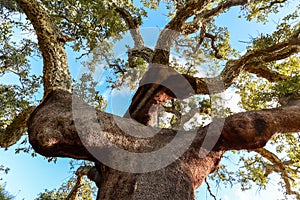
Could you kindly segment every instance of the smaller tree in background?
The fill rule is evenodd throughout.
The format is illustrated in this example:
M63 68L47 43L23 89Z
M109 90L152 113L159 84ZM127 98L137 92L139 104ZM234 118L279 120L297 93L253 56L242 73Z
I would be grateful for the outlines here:
M5 190L5 186L4 185L0 185L0 200L13 200L13 196L11 195Z

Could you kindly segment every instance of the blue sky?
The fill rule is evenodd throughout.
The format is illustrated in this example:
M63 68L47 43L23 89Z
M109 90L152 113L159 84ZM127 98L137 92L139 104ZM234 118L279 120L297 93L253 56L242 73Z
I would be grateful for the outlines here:
M0 175L6 183L6 188L12 195L16 196L15 200L20 200L24 198L26 200L31 200L45 189L51 189L59 187L62 182L66 180L72 175L69 171L69 159L65 159L59 158L56 164L50 163L41 156L33 158L28 154L23 153L15 154L14 149L18 147L18 143L6 151L0 148L0 154L1 158L0 163L11 169L7 175ZM217 23L228 27L231 33L231 42L239 51L244 52L246 44L238 41L249 41L251 36L255 37L261 33L266 32L270 32L275 29L276 23L283 16L275 15L271 16L271 21L265 25L252 22L248 22L243 19L236 18L240 14L238 8L234 8L229 12L217 19ZM268 190L258 193L256 189L246 192L241 192L237 185L232 189L224 189L218 192L218 196L223 199L238 200L258 199L271 200L278 198L280 194L277 190L277 180L274 176L274 180ZM148 19L144 21L144 28L142 32L145 37L145 43L153 47L157 33L153 33L153 29L160 30L168 21L167 17L161 13L157 15L155 12L150 11L148 15ZM111 93L107 93L110 98L109 101L110 105L106 111L121 115L124 113L130 103L132 93L127 88L118 92ZM73 67L71 71L73 77L76 77L79 70L80 64L74 60L78 56L69 50L68 53L69 65ZM211 199L205 189L205 184L195 193L202 197L207 195L207 199ZM13 83L14 78L6 76L1 78L0 82L5 83ZM41 61L35 61L35 73L41 73ZM295 8L292 4L285 8L285 12ZM215 186L212 190L216 191Z

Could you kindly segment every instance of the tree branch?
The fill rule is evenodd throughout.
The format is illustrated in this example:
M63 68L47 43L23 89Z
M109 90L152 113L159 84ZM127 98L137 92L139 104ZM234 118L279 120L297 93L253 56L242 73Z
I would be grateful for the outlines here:
M210 18L214 16L216 16L221 13L232 7L237 6L241 6L246 4L250 1L248 0L228 0L228 1L221 3L214 8L213 8L210 10L206 10L199 14L199 18L201 16L202 19L206 19Z
M24 110L17 115L13 120L4 130L0 130L0 147L3 148L7 148L13 145L18 142L21 137L26 133L27 129L27 121L31 113L31 112L37 107L33 106Z
M268 67L262 64L263 65L247 65L244 70L250 73L255 74L259 77L261 77L266 79L271 82L275 82L284 80L288 80L292 77L285 75L284 75L278 72L270 70Z
M155 50L153 54L153 63L148 72L146 72L140 84L144 86L139 88L133 97L132 102L128 110L132 118L147 125L150 120L149 111L152 105L157 103L153 98L159 93L164 95L166 100L174 98L185 98L195 94L210 94L222 92L233 84L234 80L238 77L241 72L246 70L257 73L257 75L271 81L284 79L285 80L289 78L267 69L262 67L266 63L283 59L300 52L300 43L299 32L298 30L287 40L263 49L253 50L249 50L242 56L238 59L228 61L225 66L220 75L214 78L198 78L186 74L182 75L164 66L168 66L169 60L169 46L166 50L157 48L161 45L168 45L166 41L171 38L175 37L176 33L166 29L161 34ZM167 88L160 85L165 82L169 83L172 82L172 87L171 91L182 91L181 95L175 95ZM152 85L144 85L144 80L151 80ZM162 39L163 37L167 37L169 32L172 36L166 39ZM185 90L192 87L193 91ZM270 74L277 75L271 78ZM183 76L186 80L179 79Z
M173 43L182 32L182 27L187 19L195 14L207 6L210 2L209 0L202 0L200 1L189 1L182 7L177 10L175 15L172 19L165 27L161 32L158 38L153 56L152 63L162 64L164 65L168 65L169 63L170 48L172 47Z
M217 200L216 196L214 195L211 189L210 185L207 180L207 178L204 179L207 186L207 188L211 197L215 200Z
M201 1L189 1L182 7L177 10L175 15L173 19L169 22L161 32L158 38L155 49L152 56L151 62L151 66L161 65L168 66L169 64L170 53L170 49L175 41L181 33L187 33L182 30L185 22L188 18L205 9L210 2L209 0L203 0ZM137 91L133 98L130 106L126 115L124 115L128 117L130 113L132 118L140 122L149 125L150 121L155 121L150 116L156 116L148 112L152 106L156 101L152 98L159 93L165 93L166 88L159 86L160 82L158 82L151 85L145 86L140 87ZM248 1L246 0L232 0L224 4L225 6L220 5L211 11L212 15L216 13L220 12L232 6L236 5L240 5ZM194 79L190 76L185 76L188 80L196 83L197 84L201 84L201 89L198 88L197 90L202 90L202 85L208 94L208 89L206 83L202 80ZM214 45L214 40L212 35L205 35L211 38L212 43L212 47L216 53L216 57L220 57L217 50ZM158 81L163 81L166 79L164 75L164 78ZM202 19L208 20L204 18Z
M85 141L85 145L101 150L106 148L113 144L130 151L135 152L153 151L162 147L171 141L176 134L177 130L165 129L159 129L142 125L132 120L115 116L105 113L96 111L76 97L72 97L69 93L57 90L51 93L45 100L32 114L29 120L29 126L28 131L30 138L30 142L36 151L46 156L52 156L69 157L79 159L94 160L90 153L86 151L81 141ZM225 119L224 125L221 120L216 120L209 125L199 129L191 147L199 150L209 126L212 126L214 131L205 137L213 138L221 132L220 138L214 149L217 150L228 150L255 149L263 147L274 134L295 132L300 131L300 99L291 102L285 106L277 108L264 110L247 112L235 114ZM132 133L133 132L141 136L145 133L157 133L151 138L147 138L140 139L125 133ZM182 137L182 140L190 134L189 130L177 137ZM105 142L104 138L110 139L110 143ZM80 131L80 139L79 136L77 131Z
M77 176L76 182L71 191L66 198L66 200L76 200L78 199L78 195L79 191L80 188L84 179L84 177L82 176Z
M194 48L194 52L195 52L199 49L205 38L209 38L211 41L211 46L214 52L215 57L219 59L223 58L222 57L219 50L215 45L216 40L217 36L211 34L206 32L206 23L204 23L201 28L200 34L199 36L199 40L196 47Z
M288 166L285 165L275 154L264 148L261 148L253 150L268 160L276 166L278 166L275 168L279 170L278 172L280 173L283 180L285 184L286 191L288 195L295 195L297 198L298 200L300 197L300 193L293 190L292 191L292 186L290 182L291 177L289 176L288 171L289 171Z
M178 130L164 129L159 129L142 125L132 120L101 112L97 112L91 107L76 97L65 91L59 90L55 90L49 94L45 100L37 108L32 114L28 123L28 128L29 140L36 152L45 156L58 157L66 157L96 161L95 156L104 154L106 158L114 158L113 160L107 160L105 161L108 166L113 166L115 162L115 158L123 159L128 159L123 153L131 152L138 153L155 152L160 149L167 146L176 138L177 143L175 149L183 147L187 149L182 156L176 154L176 151L168 151L168 157L179 157L180 161L191 167L191 174L195 180L194 188L197 188L208 174L215 170L225 150L257 149L264 146L273 135L281 133L300 132L300 100L293 101L283 107L272 109L235 114L225 119L225 124L222 119L217 119L207 126L200 128L196 131L183 131L177 134ZM122 162L122 167L134 166L140 163L133 161L126 164L126 161ZM184 143L192 137L193 137L192 143L188 146ZM121 152L115 151L115 147L125 150ZM203 168L208 169L203 173L197 173ZM209 168L204 167L204 162L206 167L209 162ZM134 133L137 137L130 135ZM152 137L144 136L150 134Z
M151 76L155 77L156 82L158 84L166 80L167 81L169 76L173 78L174 80L177 75L177 81L179 80L180 76L184 76L187 81L193 89L195 91L186 91L182 94L181 98L186 98L191 94L209 94L214 93L221 92L231 86L234 81L239 75L243 71L249 71L250 73L254 73L261 77L265 78L270 81L285 80L290 78L290 77L282 75L263 66L266 63L283 59L300 52L300 39L293 36L286 41L279 43L267 48L258 50L250 50L246 52L243 56L238 59L228 61L225 66L220 75L214 78L201 78L195 77L185 74L182 75L172 71L164 71L163 75L164 80L159 80L162 75L158 69L155 73L146 72L145 76ZM174 82L174 89L172 90L179 91L183 88L178 86L187 85L183 83ZM223 84L224 82L224 87L217 86L219 84ZM181 97L177 97L171 96L171 98L179 98ZM210 87L206 86L210 83Z
M287 79L290 77L283 76L268 69L260 67L266 63L283 59L299 52L300 50L300 38L292 37L288 40L263 49L247 51L243 56L238 59L228 61L220 75L214 78L200 78L191 76L186 74L182 75L171 69L162 66L156 65L147 71L140 83L143 87L139 88L134 96L128 112L129 112L132 118L138 120L139 122L147 124L150 118L148 117L149 111L152 105L158 102L153 98L159 94L163 94L165 97L165 101L174 98L186 98L195 94L210 94L222 92L233 84L234 80L238 77L241 72L247 70L250 72L256 72L258 75L271 81L274 80ZM167 83L166 85L173 88L166 88L160 84ZM143 85L148 82L154 85ZM173 91L181 91L175 95ZM273 77L269 75L277 75ZM183 76L185 80L182 79Z
M211 46L214 51L214 54L216 58L220 59L222 58L222 54L221 56L219 49L215 46L216 36L213 35L209 33L207 33L206 32L205 37L210 38L211 42Z
M150 63L152 59L154 51L151 49L147 47L141 47L143 48L135 49L130 49L128 52L128 61L130 65L130 67L134 67L136 66L135 62L136 58L142 58L145 62Z
M300 109L300 100L293 100L286 106L273 109L247 112L243 113L239 113L226 118L224 126L222 133L220 147L231 150L248 149L256 149L264 146L269 140L273 135L283 133L291 133L299 131L299 123L296 125L292 123L296 123L295 119L298 120L300 119L299 111Z
M215 7L209 10L204 10L195 15L194 19L190 22L184 23L181 29L181 33L186 34L191 34L197 32L201 26L212 18L232 7L236 6L240 6L244 5L248 3L248 0L228 0L228 1L221 3Z
M259 11L269 9L276 4L279 4L284 3L288 0L275 0L277 1L273 1L269 3L269 5L262 7L261 7L257 10L261 10Z
M199 36L199 40L195 49L194 52L198 51L198 50L203 42L206 34L206 27L207 29L206 25L207 27L206 23L204 23L201 28L200 35Z
M140 32L140 28L139 27L141 23L137 18L132 17L132 16L129 11L123 8L117 7L119 6L114 5L115 7L114 9L119 13L122 18L123 18L127 25L134 42L134 48L129 50L128 53L128 60L131 68L132 67L136 67L135 62L136 58L140 58L144 59L147 63L150 63L153 55L153 50L149 48L144 46L144 41L142 36Z
M78 198L80 188L82 185L83 179L84 181L84 176L88 176L88 178L90 173L93 169L94 170L95 167L87 166L82 166L78 168L75 173L77 177L77 178L76 182L71 191L66 198L66 200L77 200Z
M166 27L166 29L168 29L176 31L181 32L182 28L183 25L188 18L194 15L204 9L210 2L210 0L202 0L198 1L190 1L186 3L186 4L176 11L176 13L174 17L168 24Z
M266 63L283 59L300 52L300 38L295 38L294 36L289 39L283 42L279 43L267 48L258 50L250 50L245 53L241 58L235 60L231 60L227 62L225 66L220 75L214 78L208 79L194 77L187 75L183 75L189 82L193 88L196 94L207 94L217 92L223 92L218 89L224 90L231 86L234 81L239 75L243 71L249 71L250 73L254 73L261 77L265 78L270 81L285 80L291 78L278 73L264 67L265 62ZM224 87L211 86L209 91L207 85L207 81L213 82L219 80L220 80L224 83ZM272 74L275 77L271 77Z
M45 96L51 91L57 89L62 89L71 92L72 79L71 79L67 61L67 57L65 52L64 45L66 41L66 38L62 36L60 32L56 30L54 24L52 24L51 19L46 9L39 1L35 0L15 0L18 5L24 12L28 18L31 22L34 28L37 35L39 47L42 54L44 63L43 72L44 96Z
M134 41L134 47L135 49L139 49L143 47L144 47L144 41L141 35L139 27L141 22L138 19L131 16L130 12L123 8L119 7L114 4L115 8L114 8L120 15L123 18L127 25L130 31L132 37Z

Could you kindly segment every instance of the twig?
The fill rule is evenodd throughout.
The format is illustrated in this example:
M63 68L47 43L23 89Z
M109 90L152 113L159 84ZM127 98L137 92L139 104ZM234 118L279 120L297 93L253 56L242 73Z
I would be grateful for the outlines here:
M204 179L204 180L207 186L207 188L211 196L214 200L217 200L216 196L214 195L209 184L206 177L205 179Z

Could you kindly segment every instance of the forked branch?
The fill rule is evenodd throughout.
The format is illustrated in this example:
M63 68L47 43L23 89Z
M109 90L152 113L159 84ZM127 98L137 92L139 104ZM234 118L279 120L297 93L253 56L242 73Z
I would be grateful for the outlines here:
M209 9L203 10L197 13L194 18L193 21L184 23L182 26L181 31L181 33L186 34L190 34L195 33L200 29L202 25L214 17L223 12L227 10L232 7L236 6L240 6L244 5L248 3L248 0L228 0L228 1L221 3L215 7L211 9Z
M142 125L132 120L115 116L107 113L97 112L93 108L77 98L64 91L57 90L51 93L48 97L33 113L29 121L29 127L28 132L30 137L30 141L36 151L46 156L66 156L78 159L94 160L93 156L86 150L81 141L85 141L85 146L95 148L99 150L108 148L112 145L116 145L121 148L134 152L152 151L160 148L171 141L177 133L177 130L165 129L159 129ZM250 149L257 149L263 147L273 135L300 131L300 99L290 101L291 102L285 106L272 109L239 113L226 118L224 123L217 119L209 125L198 129L192 147L198 153L210 125L213 131L207 137L212 138L220 134L220 138L214 148L215 151ZM153 137L140 139L125 133L132 132L138 135L143 135L145 132L150 133L156 133ZM183 139L194 132L187 131L179 135Z
M290 181L291 177L291 175L289 175L289 171L293 169L289 169L290 166L285 164L285 162L282 162L280 158L273 153L268 150L264 148L260 148L253 150L269 161L275 166L276 172L280 173L281 176L285 184L285 188L288 195L294 195L298 198L296 199L300 199L300 193L292 189L292 186ZM268 173L270 173L269 171ZM270 167L269 168L270 170Z
M134 42L134 48L138 49L142 47L144 47L144 41L141 35L139 25L140 27L141 23L138 18L132 17L131 13L124 8L118 7L117 5L113 5L116 7L114 9L117 11L124 20L126 23L128 27Z

